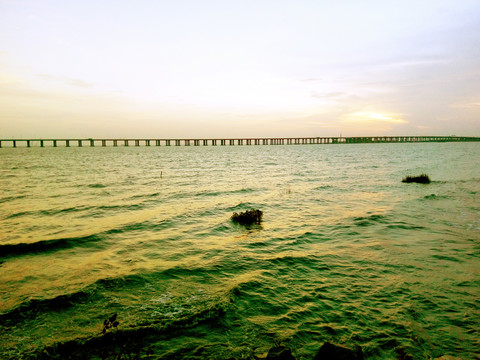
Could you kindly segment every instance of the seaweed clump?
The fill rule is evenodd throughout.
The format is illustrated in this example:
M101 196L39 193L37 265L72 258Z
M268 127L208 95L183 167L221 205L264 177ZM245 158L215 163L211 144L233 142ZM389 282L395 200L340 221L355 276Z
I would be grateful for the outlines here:
M428 175L426 174L422 174L418 176L407 176L401 181L405 183L410 183L414 182L417 183L426 184L430 183L430 179Z
M260 210L256 209L252 209L250 210L246 210L248 211L237 213L235 211L231 217L232 221L241 225L246 225L259 224L262 220L263 212Z

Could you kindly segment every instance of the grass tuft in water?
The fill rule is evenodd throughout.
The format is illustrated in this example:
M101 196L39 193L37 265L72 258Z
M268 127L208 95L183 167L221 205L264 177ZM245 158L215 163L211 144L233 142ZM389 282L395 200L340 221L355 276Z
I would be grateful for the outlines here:
M427 174L422 174L418 176L406 176L403 180L402 178L402 182L407 183L413 183L411 182L417 183L426 184L430 183L431 180Z
M241 225L245 225L258 224L262 221L263 212L260 210L256 209L252 209L250 210L246 210L248 211L237 213L235 211L231 217L232 221Z

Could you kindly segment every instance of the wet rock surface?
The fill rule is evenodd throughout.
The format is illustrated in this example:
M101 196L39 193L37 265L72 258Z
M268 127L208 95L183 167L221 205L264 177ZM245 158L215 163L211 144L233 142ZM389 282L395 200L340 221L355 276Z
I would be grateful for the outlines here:
M363 353L361 347L358 347L354 350L341 346L332 344L326 341L321 347L317 353L314 359L317 360L364 360Z

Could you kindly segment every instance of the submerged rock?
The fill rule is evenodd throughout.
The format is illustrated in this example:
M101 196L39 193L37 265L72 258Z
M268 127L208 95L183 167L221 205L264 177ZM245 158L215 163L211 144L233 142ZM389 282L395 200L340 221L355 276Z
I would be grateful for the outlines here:
M357 347L355 351L341 346L332 344L326 341L321 347L313 360L364 360L363 353L361 347Z
M267 360L295 360L290 349L284 346L276 346L272 348L271 348L268 353L266 359Z

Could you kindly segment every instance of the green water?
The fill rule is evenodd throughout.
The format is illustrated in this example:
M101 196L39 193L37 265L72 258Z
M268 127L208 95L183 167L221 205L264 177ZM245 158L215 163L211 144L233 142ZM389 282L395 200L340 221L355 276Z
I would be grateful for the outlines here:
M118 312L118 336L124 334L140 347L154 346L154 358L251 358L264 355L272 345L281 343L291 348L296 359L311 359L324 341L362 346L366 359L393 359L400 348L420 360L449 355L475 360L479 355L480 293L480 143L423 143L415 144L379 144L199 147L60 148L0 149L0 358L25 358L67 343L89 358L99 358L104 345L82 346L88 338L101 338L103 321ZM260 208L264 214L262 225L247 228L231 223L230 214L250 208ZM401 183L403 176L427 173L433 181L427 185Z

